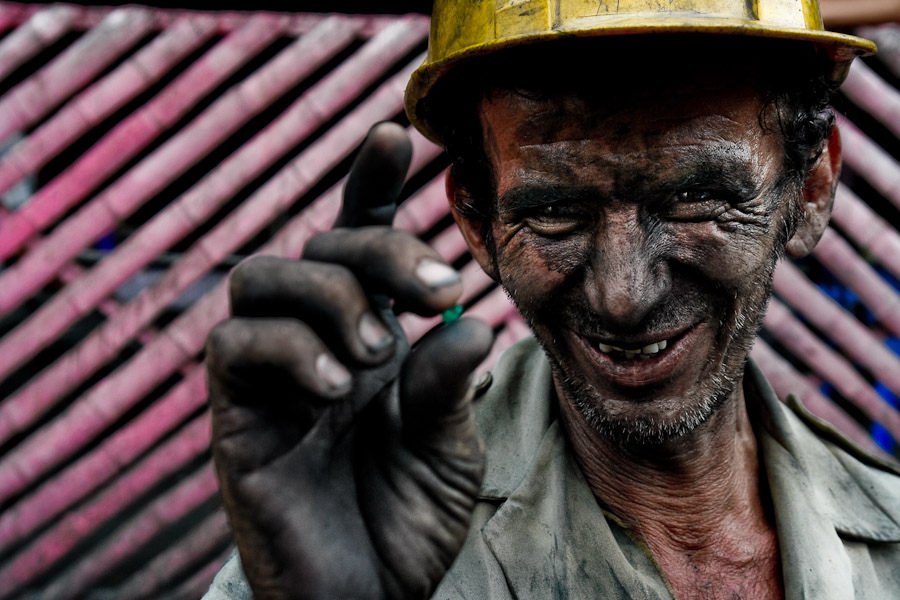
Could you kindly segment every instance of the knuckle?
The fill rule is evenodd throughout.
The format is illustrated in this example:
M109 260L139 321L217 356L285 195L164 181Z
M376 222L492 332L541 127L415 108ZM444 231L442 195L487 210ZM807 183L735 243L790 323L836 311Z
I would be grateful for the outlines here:
M229 362L230 357L233 353L235 334L235 323L231 319L218 324L211 330L207 337L206 346L205 350L208 364L213 370L221 370L223 366Z
M317 233L310 237L303 249L302 257L311 260L323 260L326 256L326 249L332 245L332 241L337 232L343 231L340 229L335 229Z
M433 254L433 250L424 242L415 236L408 232L397 230L390 230L390 234L383 241L381 247L388 253L392 255L421 254Z
M230 271L228 278L228 285L232 298L240 294L245 290L253 287L253 283L257 278L258 274L268 269L273 261L273 257L255 255L257 256L251 256L243 260Z
M360 284L356 277L350 269L341 265L330 263L322 263L317 266L318 271L316 285L326 296L330 300L337 300L357 293L360 288Z

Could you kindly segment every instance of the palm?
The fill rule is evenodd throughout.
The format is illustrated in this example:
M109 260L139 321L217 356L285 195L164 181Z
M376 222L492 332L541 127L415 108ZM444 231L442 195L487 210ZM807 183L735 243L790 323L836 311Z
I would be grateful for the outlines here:
M227 428L236 432L231 442L242 447L262 438L279 451L270 460L223 487L247 573L258 596L285 597L280 590L293 590L292 598L425 598L432 591L461 547L482 474L482 454L471 417L451 411L445 416L451 427L402 428L401 405L422 405L423 398L400 398L419 382L401 387L397 380L409 351L399 349L392 360L380 368L358 372L354 394L314 415L312 430L278 425L296 421L296 417L270 415L262 421L248 411L245 423ZM429 378L427 357L415 358L405 369ZM274 405L290 405L287 399Z
M491 329L467 318L430 334L411 352L387 301L428 316L451 307L463 291L459 277L433 250L415 238L388 227L412 151L402 127L381 124L363 146L349 178L338 229L320 234L308 242L301 262L261 257L238 266L230 277L233 318L216 328L210 336L207 352L213 422L213 450L221 485L245 572L257 598L424 598L432 591L462 546L482 474L482 455L467 395L469 374L485 358L492 341Z

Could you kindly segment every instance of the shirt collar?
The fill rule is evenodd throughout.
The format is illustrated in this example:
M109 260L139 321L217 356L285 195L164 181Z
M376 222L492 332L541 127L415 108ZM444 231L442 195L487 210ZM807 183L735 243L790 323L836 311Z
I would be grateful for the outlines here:
M757 436L772 493L803 494L789 499L803 505L803 498L833 524L836 531L846 537L868 542L900 542L900 472L894 466L857 446L832 426L811 414L795 396L789 396L785 404L781 403L758 367L751 361L745 372L744 384L746 393L755 397L762 407L761 427L757 427Z
M762 426L756 429L771 487L808 496L820 514L831 522L841 535L865 541L900 543L900 472L889 464L853 444L831 426L813 416L793 397L788 398L788 406L780 402L758 367L750 360L745 371L744 383L747 394L760 403ZM506 499L525 478L547 431L556 420L555 394L549 364L536 340L530 336L505 352L494 371L494 383L476 403L480 432L487 448L487 466L481 496L490 499Z
M480 430L487 447L487 467L481 498L502 503L482 529L483 538L502 566L508 582L520 597L556 597L560 589L580 591L569 597L596 596L600 588L608 598L671 598L650 554L635 540L624 539L624 530L607 523L573 457L556 417L552 379L547 361L534 339L528 339L506 352L495 371L495 383L476 404ZM759 406L756 432L773 499L787 598L838 600L853 596L852 568L842 538L873 542L900 541L900 481L882 461L853 446L832 429L826 434L823 425L792 399L790 408L781 403L758 368L750 362L743 378L747 399Z

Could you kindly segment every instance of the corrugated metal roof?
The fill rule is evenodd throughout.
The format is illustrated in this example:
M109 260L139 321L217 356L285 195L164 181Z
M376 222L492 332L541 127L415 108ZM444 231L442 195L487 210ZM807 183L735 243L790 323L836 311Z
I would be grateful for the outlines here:
M120 9L0 4L0 135L9 146L0 159L0 261L0 547L0 598L13 598L40 589L42 598L198 598L228 550L229 536L207 450L209 434L201 351L208 331L228 313L223 276L236 261L253 252L296 258L310 235L329 226L337 212L343 176L355 150L374 121L402 121L402 91L427 42L427 20L419 16L357 16L262 13L211 13L131 7ZM900 360L889 345L900 337L900 239L896 229L900 194L900 164L893 158L900 135L900 30L890 26L871 32L885 50L868 64L855 67L846 88L850 120L842 120L847 160L832 227L810 261L780 266L764 335L753 353L780 393L797 392L808 406L862 444L875 448L869 429L876 422L900 440L900 413L885 400L888 391L900 396ZM397 226L418 233L464 271L467 313L484 318L498 329L497 352L528 333L506 296L465 256L465 245L447 213L442 177L446 162L437 148L412 131L416 152ZM415 339L434 324L434 319L403 316L403 327Z

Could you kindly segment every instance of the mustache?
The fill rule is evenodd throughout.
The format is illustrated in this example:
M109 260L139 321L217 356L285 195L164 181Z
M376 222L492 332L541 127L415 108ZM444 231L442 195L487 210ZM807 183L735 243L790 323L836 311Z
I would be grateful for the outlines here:
M559 325L569 328L583 335L613 339L641 334L675 330L692 325L712 315L724 315L726 311L726 301L721 294L716 294L714 290L681 290L666 297L650 310L639 324L626 327L606 318L594 311L583 296L577 295L561 299L559 303L554 302L550 318L557 321Z

